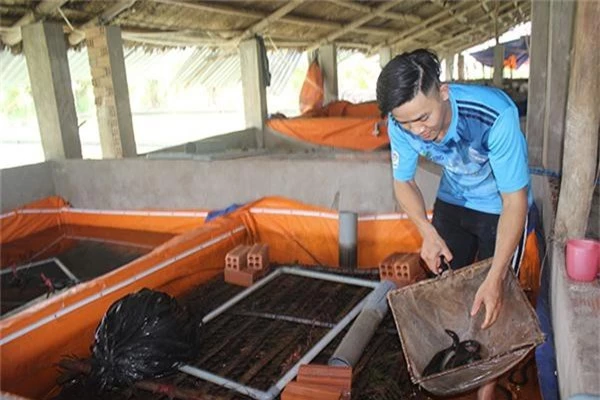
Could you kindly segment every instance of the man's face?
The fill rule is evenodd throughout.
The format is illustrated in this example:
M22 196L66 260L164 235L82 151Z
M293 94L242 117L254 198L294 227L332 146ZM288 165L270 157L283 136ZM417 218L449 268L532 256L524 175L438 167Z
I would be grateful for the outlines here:
M445 135L450 123L451 116L450 107L448 100L448 85L442 84L439 89L433 88L428 95L420 92L410 101L392 110L392 115L403 128L427 141L441 141Z

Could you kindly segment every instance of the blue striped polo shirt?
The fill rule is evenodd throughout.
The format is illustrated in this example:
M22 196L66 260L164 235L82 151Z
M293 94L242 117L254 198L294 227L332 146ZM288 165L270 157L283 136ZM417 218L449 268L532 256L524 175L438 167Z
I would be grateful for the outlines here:
M520 128L518 112L514 102L502 91L492 87L458 84L449 84L449 97L452 113L450 127L441 142L426 141L404 129L392 117L388 118L388 130L391 144L393 175L395 180L406 181L413 179L415 175L419 154L444 167L437 197L445 202L488 213L500 214L502 209L501 192L508 193L530 186L526 140ZM532 205L532 190L528 189L529 204Z

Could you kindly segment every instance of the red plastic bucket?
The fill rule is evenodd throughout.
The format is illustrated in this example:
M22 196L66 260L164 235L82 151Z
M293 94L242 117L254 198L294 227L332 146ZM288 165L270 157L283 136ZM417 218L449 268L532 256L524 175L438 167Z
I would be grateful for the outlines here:
M594 280L600 271L600 242L595 240L583 239L572 239L567 241L566 250L566 261L567 273L570 278L575 281L586 282L590 282Z

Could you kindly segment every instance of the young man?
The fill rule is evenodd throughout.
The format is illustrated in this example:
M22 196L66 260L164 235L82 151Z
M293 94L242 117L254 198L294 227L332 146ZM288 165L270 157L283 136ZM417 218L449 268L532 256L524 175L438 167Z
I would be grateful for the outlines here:
M502 90L480 86L453 84L442 84L439 79L440 69L439 60L435 54L422 48L396 57L387 64L380 74L377 84L377 99L381 112L388 115L388 129L391 145L395 195L400 205L416 225L423 239L421 257L435 274L441 273L441 259L445 258L453 269L472 264L476 257L481 260L493 256L491 269L477 292L470 312L473 317L483 305L486 314L481 329L487 328L496 321L502 305L503 283L509 265L518 270L528 208L532 201L525 137L520 129L517 107ZM442 166L443 172L433 212L432 224L427 219L423 197L414 180L419 154ZM479 389L478 399L493 399L495 382Z

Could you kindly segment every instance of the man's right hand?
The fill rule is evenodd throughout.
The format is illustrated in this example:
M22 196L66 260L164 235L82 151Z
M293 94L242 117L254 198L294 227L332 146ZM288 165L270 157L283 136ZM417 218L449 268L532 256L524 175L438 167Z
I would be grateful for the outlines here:
M430 231L423 235L423 241L420 254L422 259L424 260L430 270L436 275L442 272L440 256L443 256L448 263L452 260L453 256L445 242L440 236L432 225Z

